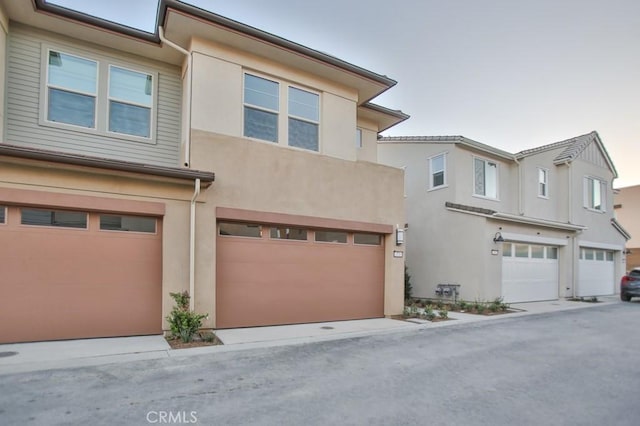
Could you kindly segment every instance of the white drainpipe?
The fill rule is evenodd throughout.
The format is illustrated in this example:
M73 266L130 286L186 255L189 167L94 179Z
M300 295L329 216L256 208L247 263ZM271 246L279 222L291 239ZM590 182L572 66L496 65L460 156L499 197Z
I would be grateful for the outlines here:
M190 245L189 262L189 295L190 293L189 306L190 310L193 311L195 304L195 234L196 226L195 228L196 220L196 200L200 192L200 180L198 177L195 181L195 188L194 193L191 199L190 210L190 230L189 241Z
M190 167L191 135L192 72L193 57L191 52L165 38L163 27L159 26L158 31L159 37L162 42L185 55L187 58L187 70L185 75L187 79L187 85L185 93L186 99L185 113L186 131L184 153L184 167ZM189 307L193 312L195 305L195 241L196 219L196 200L200 192L200 178L195 179L195 186L194 193L191 199L190 208L189 258Z
M185 112L187 129L185 138L184 157L184 167L190 167L191 133L191 108L192 86L192 72L193 56L191 52L165 38L163 27L159 26L158 29L159 38L164 43L185 55L188 61L186 77L187 79L187 86L185 96L187 97L186 102L186 110Z

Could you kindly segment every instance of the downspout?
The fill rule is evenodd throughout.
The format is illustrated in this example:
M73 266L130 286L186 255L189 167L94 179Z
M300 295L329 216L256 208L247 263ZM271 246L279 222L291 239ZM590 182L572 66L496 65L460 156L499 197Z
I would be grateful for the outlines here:
M523 207L522 186L522 169L521 164L518 160L518 159L514 157L514 161L515 161L518 167L518 215L523 216L524 214Z
M578 259L579 255L579 249L576 237L577 233L576 231L572 237L572 298L575 299L576 297L576 289L578 278L576 275ZM573 182L571 170L571 164L569 161L565 161L565 165L567 166L568 180L568 223L572 224L572 214L573 210L572 206L573 198L573 190L572 186Z
M187 82L187 86L185 95L187 96L186 103L185 119L187 128L186 131L184 151L184 167L190 167L191 135L191 123L192 83L193 74L192 70L193 58L192 52L187 50L165 38L163 27L159 25L158 30L158 34L161 41L171 47L183 54L187 57L187 70L186 74Z
M195 234L196 226L195 228L196 220L195 222L196 214L196 200L200 192L200 179L196 177L194 193L191 199L190 208L190 228L189 241L190 245L189 250L189 293L190 297L189 302L189 307L192 312L194 310L195 302L194 298L195 286Z
M190 167L191 135L191 119L192 87L192 71L193 57L192 53L178 45L165 38L163 26L158 26L158 33L160 40L167 45L183 54L187 57L187 69L185 75L187 81L187 85L185 93L186 101L185 121L186 125L184 153L184 167ZM196 218L196 200L200 192L200 180L198 177L195 181L194 193L191 199L190 206L189 256L189 308L192 312L195 307L195 240Z

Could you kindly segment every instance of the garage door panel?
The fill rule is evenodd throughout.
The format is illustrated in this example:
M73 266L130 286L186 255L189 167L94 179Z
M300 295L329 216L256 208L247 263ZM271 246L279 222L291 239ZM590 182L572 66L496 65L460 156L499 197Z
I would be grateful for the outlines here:
M615 289L614 284L614 261L588 260L581 259L579 262L579 283L577 292L577 296L581 297L607 295L614 294Z
M383 316L384 252L382 247L357 247L351 244L318 243L311 241L287 241L219 236L217 247L217 294L216 323L218 328L284 324L379 317Z
M502 260L502 296L505 302L510 303L550 300L558 299L558 259L548 258L517 257L509 255L505 255ZM547 246L545 253L551 257L551 252ZM529 250L529 257L533 251ZM506 252L514 254L515 252Z
M161 301L162 268L161 259L161 238L159 234L114 236L90 226L88 230L21 226L15 218L12 226L0 227L0 269L3 275L2 289L5 297L0 298L0 342L10 342L153 334L161 333L162 322Z

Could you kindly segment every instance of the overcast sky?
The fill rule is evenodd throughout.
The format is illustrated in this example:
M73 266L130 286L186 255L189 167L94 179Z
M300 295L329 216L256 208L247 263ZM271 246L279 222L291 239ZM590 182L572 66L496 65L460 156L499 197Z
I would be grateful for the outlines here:
M399 84L373 101L384 106L401 110L411 115L409 120L387 131L384 135L462 135L513 153L597 130L618 170L619 179L614 182L615 187L640 184L640 7L639 0L394 0L325 0L318 2L291 0L188 0L192 4L326 53L397 80ZM56 0L52 2L131 26L153 32L157 0Z

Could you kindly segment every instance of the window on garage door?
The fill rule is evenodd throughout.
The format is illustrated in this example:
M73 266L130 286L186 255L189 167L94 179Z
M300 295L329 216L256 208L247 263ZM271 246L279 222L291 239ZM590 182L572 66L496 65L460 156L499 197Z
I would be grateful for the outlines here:
M534 245L515 243L507 243L503 243L503 257L529 258L530 259L558 259L558 251L557 247L538 245Z
M262 228L259 224L239 223L232 223L221 222L219 225L219 236L235 236L239 237L262 238Z
M6 222L6 210L7 210L6 206L0 205L0 224L5 224Z
M21 225L41 226L54 227L74 228L87 229L88 219L88 214L85 212L58 210L35 209L27 208L21 208Z
M604 261L611 262L614 260L614 251L603 250L588 248L582 248L580 252L580 260Z

